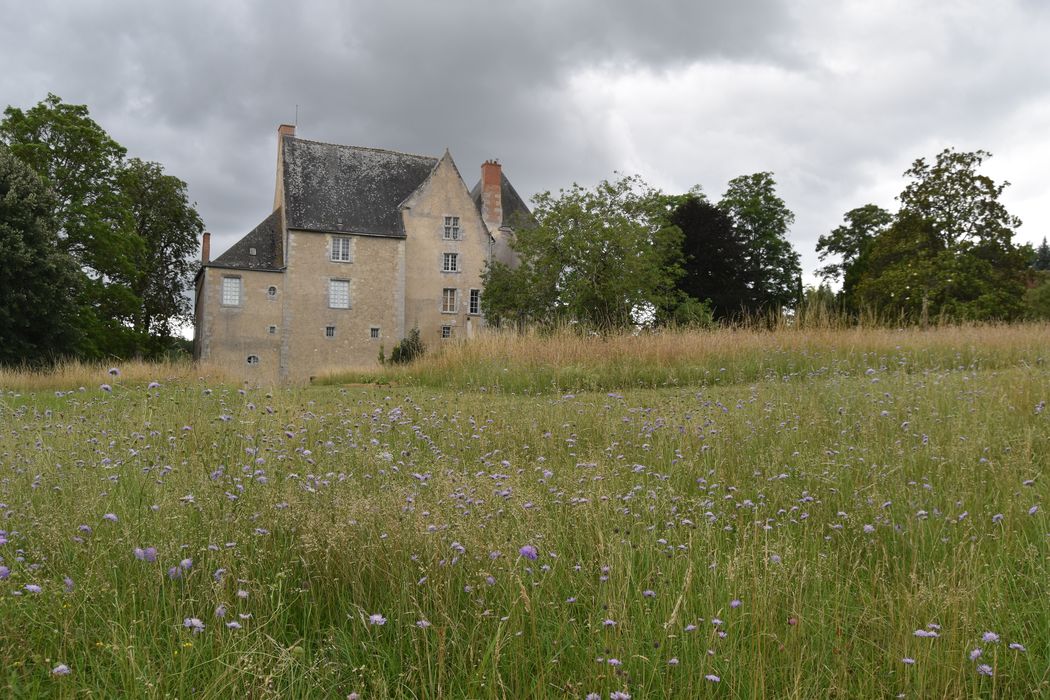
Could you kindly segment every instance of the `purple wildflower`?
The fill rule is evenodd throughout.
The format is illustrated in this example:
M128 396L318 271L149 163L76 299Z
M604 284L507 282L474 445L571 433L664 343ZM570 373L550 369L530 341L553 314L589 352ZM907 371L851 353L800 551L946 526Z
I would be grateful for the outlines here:
M911 665L915 663L915 659L914 659L910 657L905 657L901 660L904 664Z
M974 661L982 656L983 650L979 648L975 648L969 652L969 660Z
M214 614L216 618L224 618L226 614L226 610L225 606L220 604L215 609Z
M4 580L8 578L10 574L10 570L8 566L0 565L0 580Z
M66 592L72 593L75 586L74 581L70 577L66 576L63 581Z
M414 624L421 629L425 629L431 626L431 624L428 620L424 619L420 619Z
M610 700L630 700L631 697L629 693L622 691L612 691L610 694Z
M376 613L369 616L369 623L372 625L380 626L384 625L388 620L380 614Z
M115 377L119 377L121 374L120 369L116 367L112 367L108 370L108 374Z
M982 636L982 641L989 643L996 643L1000 641L999 635L995 633L990 631L985 631Z
M238 590L236 594L238 598L242 599L246 599L250 596L249 595L248 591L241 589L242 590Z
M538 551L534 546L530 545L525 545L520 548L519 553L524 558L531 560L536 560L538 557Z
M616 626L617 623L614 620L610 619L605 619L602 624L606 627L611 627Z
M103 519L112 522L118 522L118 516L113 513L106 513L103 517Z
M733 599L730 603L730 607L733 608L737 608L741 606L743 602L739 599Z
M236 621L231 621L226 623L226 627L230 629L238 630L242 628L241 624Z
M982 664L977 666L977 670L978 674L988 676L993 676L994 674L993 670L991 666L986 664Z
M1009 646L1010 649L1019 651L1026 652L1026 648L1022 644L1014 642L1016 643L1010 643Z
M654 598L656 595L655 591L651 590L646 590L641 594L646 598Z
M155 381L152 381L148 384L147 389L150 390L160 388L161 384Z
M675 657L668 660L668 665L673 666L677 666L679 663L679 659Z
M41 586L34 584L26 584L24 587L25 590L31 593L38 594L42 592Z
M706 680L707 680L711 682L716 683L720 682L720 677L714 674L708 674L704 676Z
M70 668L64 664L60 664L51 670L52 675L57 676L62 676L69 675L71 672Z
M108 384L104 383L100 385L100 389L105 392L110 392L112 391L112 387Z
M939 637L939 633L933 630L925 630L921 629L914 632L914 636L921 638L934 638Z
M184 570L189 570L192 566L194 561L190 558L185 558L180 562L179 567Z
M198 618L186 618L183 624L185 628L191 629L194 634L198 634L204 631L205 627L204 623Z

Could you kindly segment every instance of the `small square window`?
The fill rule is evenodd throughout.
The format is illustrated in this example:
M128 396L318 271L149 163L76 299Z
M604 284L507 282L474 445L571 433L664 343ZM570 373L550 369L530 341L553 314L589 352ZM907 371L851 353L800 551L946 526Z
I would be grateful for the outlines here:
M370 327L370 339L380 339L380 328L376 327Z
M442 313L456 313L458 305L458 290L454 288L443 288L442 303Z
M442 270L445 272L459 272L458 253L443 253L443 265Z
M270 300L277 298L278 290L276 286L269 286L267 290L267 296Z
M448 325L443 325L445 326L441 326L441 338L444 339L453 338L453 330L452 326Z
M350 284L349 280L341 280L333 279L329 281L329 307L339 309L350 309Z
M325 326L325 338L335 338L336 330L335 326Z
M254 247L250 247L249 250L249 255L252 256L256 256L257 254L257 249Z
M469 296L469 314L474 315L480 314L480 289L470 289Z
M460 240L459 216L445 216L444 219L443 238L446 240Z
M221 304L224 306L240 306L241 294L241 277L223 277L221 295Z
M275 325L270 325L268 328L268 333L272 335L275 335L277 331L277 326Z
M332 237L331 260L338 262L351 262L351 238L347 237Z

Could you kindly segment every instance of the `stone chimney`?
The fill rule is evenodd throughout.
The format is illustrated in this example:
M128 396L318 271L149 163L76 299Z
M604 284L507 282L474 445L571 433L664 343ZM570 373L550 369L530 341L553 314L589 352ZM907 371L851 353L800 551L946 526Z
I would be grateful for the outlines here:
M282 205L284 195L283 188L284 154L283 153L283 138L286 136L295 137L296 126L287 124L281 124L278 128L277 159L275 192L273 208L275 210Z
M481 197L481 209L483 221L490 232L498 230L502 226L503 220L501 197L501 187L502 175L501 164L495 159L485 161L481 167L482 192Z
M204 231L202 239L202 245L201 260L202 264L208 264L210 261L210 240L211 236L210 232Z
M278 126L278 132L279 138L285 136L290 136L294 137L296 128L294 125L282 124Z

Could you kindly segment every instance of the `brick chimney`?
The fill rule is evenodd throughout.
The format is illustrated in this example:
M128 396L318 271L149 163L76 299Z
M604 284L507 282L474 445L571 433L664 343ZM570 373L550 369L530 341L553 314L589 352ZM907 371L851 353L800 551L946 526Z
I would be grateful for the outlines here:
M278 126L278 133L279 137L288 136L295 137L295 131L296 127L294 125L282 124Z
M208 264L210 261L210 240L211 236L210 232L204 231L202 239L202 249L201 258L202 264Z
M501 185L502 175L501 164L495 159L485 161L481 167L482 192L481 197L481 210L483 220L487 228L491 231L497 230L502 226L503 220L501 197Z

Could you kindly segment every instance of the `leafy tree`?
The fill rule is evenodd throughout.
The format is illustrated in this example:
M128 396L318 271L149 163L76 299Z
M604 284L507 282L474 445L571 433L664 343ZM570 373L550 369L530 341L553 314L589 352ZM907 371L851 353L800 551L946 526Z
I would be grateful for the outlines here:
M55 200L37 174L13 155L6 147L0 145L0 364L38 363L73 354L77 349L76 309L72 301L78 292L78 272L72 260L58 248L54 215Z
M72 256L84 273L81 320L88 337L86 351L95 355L133 353L137 344L130 327L142 300L130 290L142 250L141 242L134 233L129 205L119 186L119 175L126 150L91 119L86 106L65 104L53 93L28 111L8 106L0 123L0 138L7 143L12 153L35 170L55 195L59 247Z
M1044 237L1040 246L1036 248L1032 267L1037 270L1045 271L1050 270L1050 245L1048 245L1046 237Z
M118 177L119 186L129 201L134 229L142 245L130 287L133 294L142 301L133 320L133 327L140 337L149 338L147 353L154 356L164 353L170 347L175 322L188 319L192 312L187 292L197 268L193 256L204 228L201 218L189 201L185 182L171 175L165 175L160 164L133 159L127 162Z
M842 299L847 308L855 309L854 290L863 270L861 264L875 239L885 231L893 221L893 214L873 204L868 204L849 211L844 216L845 225L838 226L830 234L820 236L816 249L822 262L830 255L838 256L842 262L827 265L817 270L817 274L825 280L843 280Z
M579 322L599 329L624 328L635 322L638 313L673 307L676 295L675 282L680 275L680 231L666 224L667 204L665 197L635 176L602 182L592 191L576 185L554 197L549 191L533 198L535 224L518 229L513 246L521 262L515 269L496 263L485 271L486 314L491 319L534 323Z
M1027 289L1024 296L1025 318L1032 320L1039 320L1050 321L1050 271L1041 270L1036 273L1036 277L1033 281L1033 286Z
M965 319L1012 319L1021 314L1026 255L1011 241L1019 221L997 200L1008 183L1000 185L976 170L990 154L983 151L962 153L946 148L932 165L918 158L904 175L912 179L900 196L901 208L892 225L873 240L869 254L861 254L852 264L858 269L856 289L860 302L900 311L912 319L944 314Z
M683 274L678 283L678 288L689 300L708 301L710 305L708 313L718 320L729 319L747 308L750 296L746 275L748 254L743 241L729 216L719 208L711 204L699 192L695 191L678 199L667 220L682 231L682 260ZM676 318L684 311L675 313Z
M796 305L801 291L800 286L801 269L798 254L786 237L795 217L776 193L772 172L762 172L733 178L717 207L729 216L746 250L745 279L749 292L746 307L749 312L760 313Z

